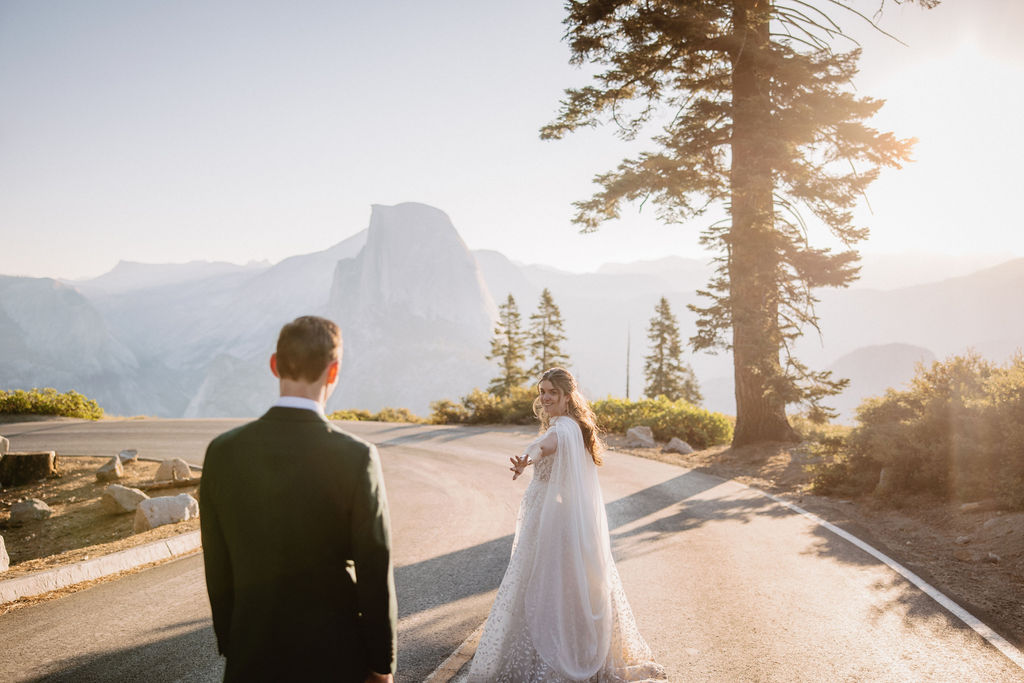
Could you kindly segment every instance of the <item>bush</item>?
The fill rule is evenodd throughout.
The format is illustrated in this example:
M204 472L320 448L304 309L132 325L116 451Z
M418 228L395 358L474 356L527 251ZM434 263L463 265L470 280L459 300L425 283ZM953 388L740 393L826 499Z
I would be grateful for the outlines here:
M671 401L664 397L633 402L610 398L592 403L601 431L623 433L631 426L645 425L651 427L656 439L667 440L676 435L697 448L729 442L732 437L732 424L728 417L699 408L683 400ZM433 401L431 420L434 424L533 424L537 419L533 412L533 404L537 390L518 386L505 398L476 388L457 403L450 400Z
M696 449L731 442L733 430L732 420L720 413L715 413L691 404L682 399L673 401L661 396L655 399L643 399L636 401L611 398L595 401L592 405L596 415L598 426L605 432L625 433L628 428L635 426L647 426L651 428L655 439L665 441L678 436Z
M469 421L469 410L463 405L452 401L448 399L434 401L430 404L431 410L430 422L434 424L463 424Z
M514 387L508 396L500 397L480 389L475 389L457 403L447 399L435 401L431 404L432 412L430 421L435 424L530 424L536 422L532 406L536 394L535 390L524 387Z
M0 390L0 414L47 415L74 417L96 420L103 417L104 412L97 402L74 391L59 393L54 388L34 389L29 391L21 390L6 391Z
M327 417L331 420L348 421L375 421L397 423L410 423L417 424L427 422L405 408L396 408L386 407L377 413L372 413L366 410L358 409L339 410L332 413Z
M886 469L886 495L893 497L911 494L925 494L945 500L958 501L994 498L1009 507L1024 508L1024 358L1019 354L1006 366L997 366L972 353L920 367L906 390L889 389L883 396L866 399L857 410L858 425L851 431L845 445L843 485L865 492L873 489L879 479L869 474Z

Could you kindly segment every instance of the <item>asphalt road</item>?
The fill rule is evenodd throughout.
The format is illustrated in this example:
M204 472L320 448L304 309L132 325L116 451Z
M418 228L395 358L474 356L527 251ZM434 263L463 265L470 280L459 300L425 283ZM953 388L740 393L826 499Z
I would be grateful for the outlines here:
M1024 681L1024 672L937 604L868 554L754 491L721 479L634 457L611 454L601 475L618 567L640 629L674 681ZM399 608L399 681L421 681L484 620L509 556L516 507L527 482L510 482L506 459L530 438L527 430L347 423L346 427L379 445L392 509ZM0 680L218 680L222 668L214 647L200 557L194 555L59 599L0 616ZM179 456L200 464L207 440L238 420L128 420L94 423L67 422L0 425L16 450L53 449L65 453L108 455L130 447L149 457Z

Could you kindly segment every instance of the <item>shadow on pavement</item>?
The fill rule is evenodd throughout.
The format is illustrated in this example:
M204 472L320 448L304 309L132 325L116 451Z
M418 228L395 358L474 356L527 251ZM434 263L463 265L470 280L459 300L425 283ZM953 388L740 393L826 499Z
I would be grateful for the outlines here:
M27 679L34 681L65 681L69 682L112 681L130 682L183 681L203 683L223 680L224 660L217 655L215 636L208 620L195 620L164 626L159 632L185 630L144 645L118 648L103 653L71 658L51 664L60 672Z
M746 496L717 501L700 500L688 505L687 500L723 483L720 479L696 472L689 471L674 478L606 504L614 549L617 541L634 536L641 536L645 543L656 543L660 537L696 528L708 522L723 519L749 519L756 515L788 515L792 513L763 496ZM513 535L503 537L395 569L400 618L462 599L497 589L509 560ZM614 530L668 508L678 508L674 514L654 520L646 525L616 534ZM432 585L429 593L417 589L424 585Z

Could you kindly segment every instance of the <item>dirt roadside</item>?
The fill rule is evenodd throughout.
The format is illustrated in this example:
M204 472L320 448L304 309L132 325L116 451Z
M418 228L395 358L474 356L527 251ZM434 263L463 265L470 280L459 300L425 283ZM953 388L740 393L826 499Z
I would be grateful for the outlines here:
M0 490L0 528L11 563L9 570L0 573L0 581L116 552L198 529L198 519L163 526L140 533L133 532L134 513L111 514L102 506L101 499L107 483L96 482L95 471L110 459L103 457L58 457L58 467L63 476ZM24 498L39 498L54 510L49 519L29 521L19 525L10 524L11 505ZM125 476L116 483L131 487L152 483L159 463L140 461L125 464ZM185 493L195 495L196 486L189 486L151 492L151 496Z
M662 452L660 448L628 448L622 436L608 435L608 445L615 450L731 479L783 498L852 533L907 567L979 618L1018 647L1024 647L1024 512L1006 512L981 506L970 511L962 511L960 505L941 504L924 499L905 500L899 509L883 506L869 499L839 499L811 494L808 467L814 460L804 445L776 444L740 448L716 447L686 455Z

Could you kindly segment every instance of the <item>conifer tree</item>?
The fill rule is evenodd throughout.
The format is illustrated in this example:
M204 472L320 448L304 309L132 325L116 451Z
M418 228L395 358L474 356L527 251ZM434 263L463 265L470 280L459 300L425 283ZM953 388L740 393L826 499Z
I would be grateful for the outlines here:
M860 50L833 51L833 43L848 40L839 19L875 24L852 6L855 0L568 0L565 26L574 64L592 63L604 67L589 86L567 90L557 120L542 129L541 138L559 138L579 128L614 121L622 138L631 140L656 124L661 130L650 138L655 147L596 177L599 189L591 199L577 202L575 220L585 233L618 216L623 202L651 199L664 223L683 223L719 206L729 217L704 229L702 243L718 252L716 273L701 294L708 303L691 308L698 314L697 333L689 340L692 349L728 349L733 353L737 414L734 445L797 438L786 417L786 405L801 402L820 409L820 400L841 390L847 382L807 367L792 354L793 343L808 327L818 329L814 288L847 286L858 275L856 244L869 234L853 222L852 208L882 167L898 167L908 160L913 142L873 129L866 124L883 102L851 93ZM811 246L808 235L807 213L840 241L841 252ZM938 5L938 0L891 0L896 4ZM886 0L875 0L881 13Z
M491 352L487 359L497 360L501 373L494 378L488 388L491 393L498 396L508 396L513 388L523 385L527 377L521 366L525 358L526 335L522 328L521 316L514 298L510 292L505 303L499 305L499 319L494 331L494 336L491 343Z
M646 356L644 370L646 382L645 394L652 399L662 395L672 400L684 399L691 403L698 404L702 399L696 379L691 368L682 359L682 348L678 322L672 311L666 298L662 297L656 307L648 329L648 338L651 344L650 354Z
M545 288L541 294L536 312L530 316L529 340L530 352L535 361L529 372L531 377L538 378L546 370L552 367L569 365L568 355L562 350L562 345L565 341L564 325L559 308L555 303L549 290Z

